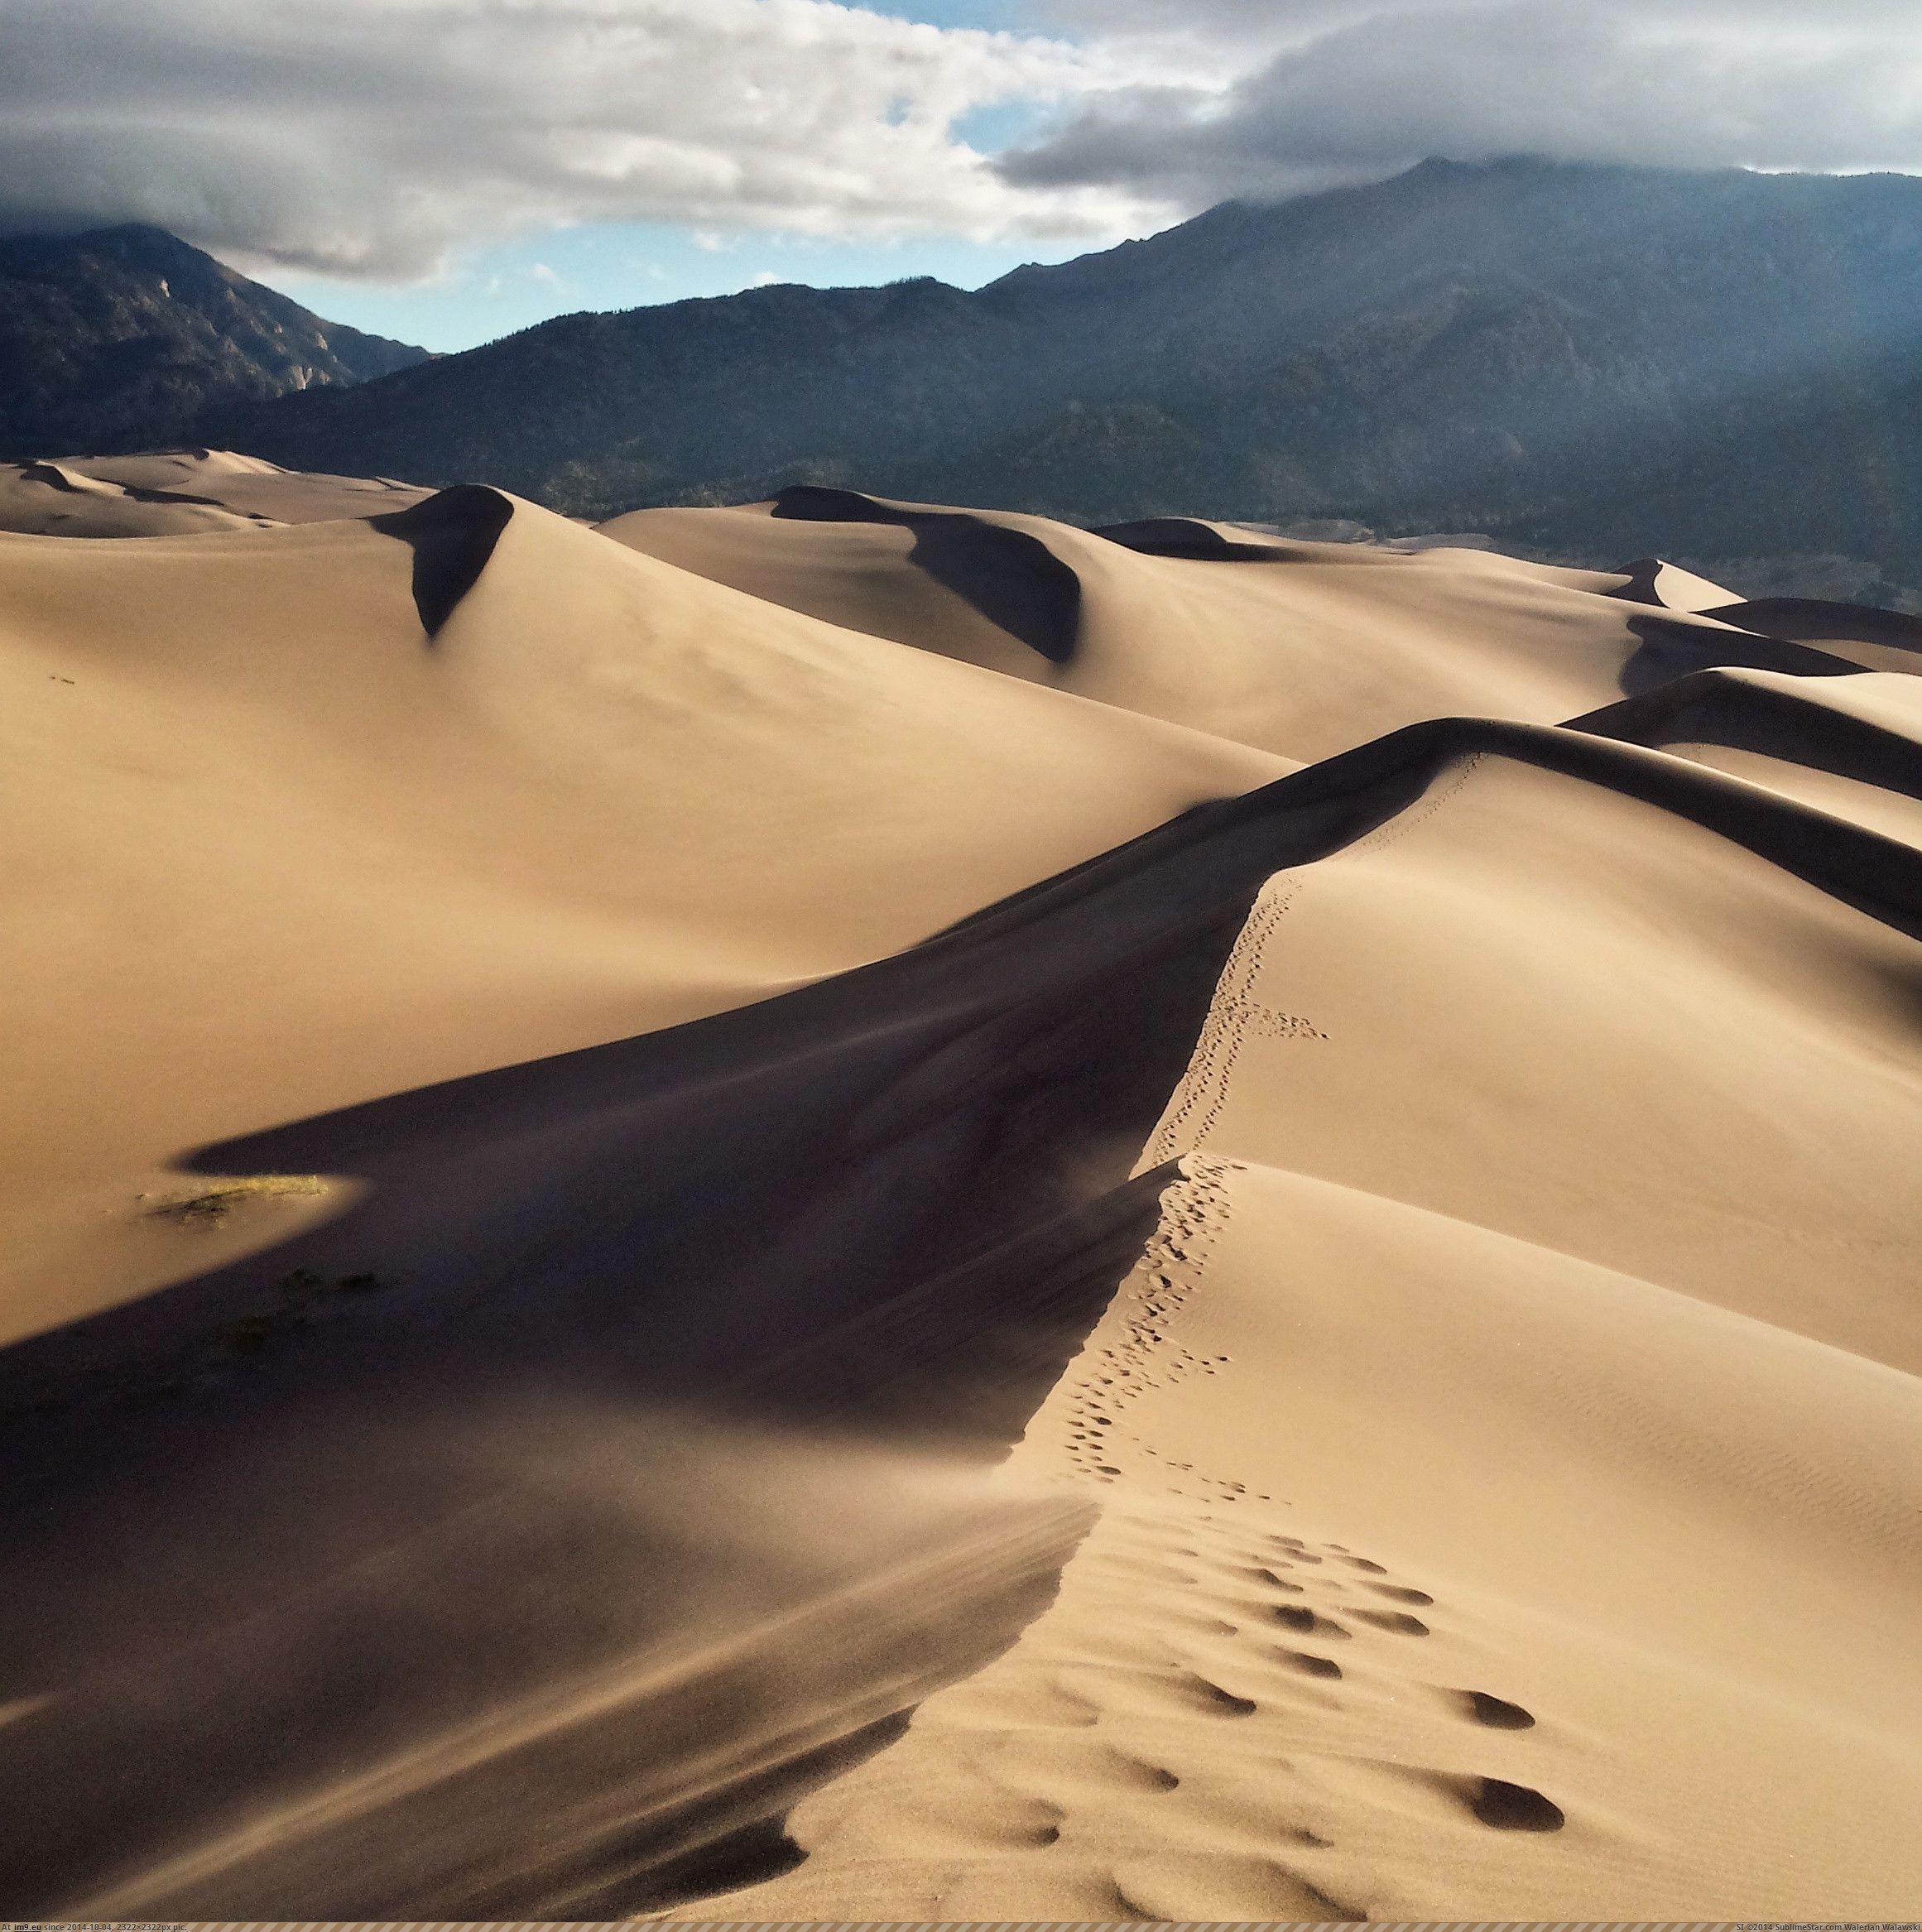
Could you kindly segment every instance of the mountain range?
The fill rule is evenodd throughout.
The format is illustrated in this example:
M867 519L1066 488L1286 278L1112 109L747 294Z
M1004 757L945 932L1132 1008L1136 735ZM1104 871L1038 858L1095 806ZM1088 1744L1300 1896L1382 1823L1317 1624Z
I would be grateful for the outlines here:
M853 485L902 498L1009 505L1087 524L1192 512L1287 526L1333 518L1387 532L1478 531L1514 548L1602 563L1661 547L1771 590L1913 602L1922 570L1922 179L1656 171L1520 159L1475 165L1432 160L1393 180L1263 207L1230 202L1163 233L1057 266L1028 266L972 293L922 278L875 288L772 287L622 312L564 316L467 353L435 358L355 337L361 359L312 377L209 382L199 408L140 416L145 390L113 407L122 437L194 435L305 469L495 483L574 515L764 497L793 483ZM163 406L186 401L185 383L160 387Z
M426 359L426 351L323 320L281 294L250 280L163 230L131 224L72 235L0 238L0 454L19 459L142 449L192 437L207 411L321 386L348 384L386 375Z

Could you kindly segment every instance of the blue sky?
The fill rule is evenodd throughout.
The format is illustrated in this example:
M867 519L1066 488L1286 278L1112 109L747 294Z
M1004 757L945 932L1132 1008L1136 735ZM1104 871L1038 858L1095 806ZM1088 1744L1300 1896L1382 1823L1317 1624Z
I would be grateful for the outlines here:
M326 318L440 352L459 351L576 310L615 310L695 297L723 296L770 282L799 282L818 287L869 286L925 274L963 288L976 288L1029 262L1061 262L1105 243L1105 237L1034 238L983 242L949 234L833 238L776 230L739 230L664 223L596 223L538 230L497 244L457 248L437 272L423 279L385 281L270 269L263 272L274 286ZM1031 23L1033 9L1022 0L861 0L864 11L942 27L1016 32ZM989 155L1033 134L1044 118L1030 103L1011 103L974 110L954 122L955 137Z

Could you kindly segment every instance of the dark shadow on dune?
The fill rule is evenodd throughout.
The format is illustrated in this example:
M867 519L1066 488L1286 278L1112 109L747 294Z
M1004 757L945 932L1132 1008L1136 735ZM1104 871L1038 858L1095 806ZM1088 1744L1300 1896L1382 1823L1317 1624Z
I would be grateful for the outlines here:
M74 494L89 494L55 463L50 460L36 460L21 465L21 473L24 480L38 483L65 493Z
M513 513L513 503L501 493L486 486L463 484L447 488L406 509L379 514L366 520L374 530L408 544L413 553L412 594L424 631L430 643L479 577Z
M1702 613L1751 632L1784 640L1810 643L1855 642L1922 653L1922 618L1867 607L1809 599L1775 598L1737 603Z
M918 1699L995 1656L1045 1603L1088 1515L1074 1496L991 1494L973 1474L999 1457L1086 1332L1153 1227L1161 1176L1125 1177L1189 1054L1223 960L1266 877L1335 850L1417 800L1441 767L1475 752L1559 771L1686 816L1909 933L1922 937L1922 854L1700 769L1580 732L1451 719L1412 727L1240 799L1205 807L878 964L698 1023L391 1098L204 1150L199 1170L358 1175L368 1194L338 1219L267 1253L1 1353L0 1703L18 1711L0 1730L0 1902L16 1917L460 1920L619 1915L781 1857L778 1818L809 1786L872 1747Z
M1922 746L1908 738L1790 690L1761 685L1707 670L1571 721L1571 728L1656 747L1672 743L1707 743L1742 749L1829 772L1910 797L1922 798Z
M0 1702L55 1694L0 1732L0 1900L75 1906L161 1897L248 1916L558 1915L670 1902L675 1872L709 1872L930 1689L987 1660L1043 1606L1086 1518L1074 1499L984 1503L973 1490L891 1504L913 1460L981 1464L1002 1453L1098 1316L1155 1223L1161 1177L1124 1178L1187 1054L1257 879L1246 863L1174 896L1093 875L880 967L707 1023L449 1084L207 1151L200 1165L228 1172L284 1164L367 1178L372 1198L312 1238L0 1355L0 1404L13 1411L0 1509ZM257 1810L278 1819L271 1842L252 1846L234 1822ZM790 1528L728 1531L775 1499ZM166 1762L168 1778L127 1781L115 1766Z
M1718 666L1761 669L1803 675L1843 675L1856 674L1862 666L1810 646L1737 629L1722 631L1708 625L1652 613L1630 618L1627 627L1640 641L1638 648L1623 662L1618 680L1625 697L1638 698L1694 672Z
M796 485L779 492L772 514L778 518L802 521L868 522L906 528L916 540L909 560L973 607L982 616L1057 666L1073 658L1079 638L1081 586L1076 573L1031 534L999 526L967 512L915 509L896 505L853 491L815 485Z
M218 499L184 491L159 489L125 483L113 483L105 487L129 500L145 504L188 506L227 509ZM77 483L53 460L45 459L22 464L21 473L24 479L39 483L67 494L90 497L94 493Z
M1273 545L1232 539L1211 524L1196 518L1156 517L1096 527L1090 532L1142 555L1193 560L1285 563L1295 560L1290 553Z
M1622 600L1640 603L1661 609L1668 608L1655 588L1660 574L1669 566L1665 559L1657 556L1645 556L1617 565L1614 573L1623 575L1628 580L1616 590L1602 594Z

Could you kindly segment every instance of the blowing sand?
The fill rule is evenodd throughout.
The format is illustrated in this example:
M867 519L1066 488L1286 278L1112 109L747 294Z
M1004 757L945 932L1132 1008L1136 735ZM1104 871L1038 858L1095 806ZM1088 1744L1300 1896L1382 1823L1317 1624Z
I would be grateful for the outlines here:
M1654 560L1580 573L1468 550L1315 545L1178 519L1108 531L810 488L742 509L639 512L594 532L494 493L303 477L204 452L22 468L1 489L0 677L4 680L1 1358L0 1903L16 1915L208 1919L1309 1920L1899 1917L1922 1895L1922 650L1887 613L1756 604Z

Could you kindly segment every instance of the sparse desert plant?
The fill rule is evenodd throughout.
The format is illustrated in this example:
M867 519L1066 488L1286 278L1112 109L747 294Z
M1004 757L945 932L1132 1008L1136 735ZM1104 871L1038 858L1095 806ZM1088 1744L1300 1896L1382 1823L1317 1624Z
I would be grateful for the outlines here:
M318 1196L327 1191L322 1178L315 1175L262 1175L224 1178L201 1192L160 1201L144 1209L146 1217L183 1224L219 1223L241 1204L254 1200Z

